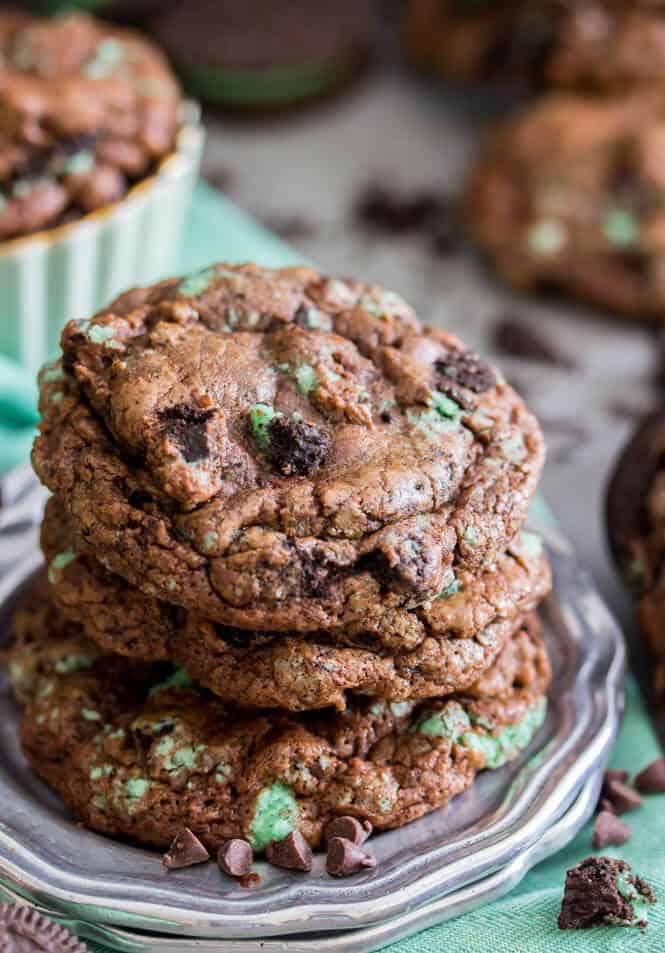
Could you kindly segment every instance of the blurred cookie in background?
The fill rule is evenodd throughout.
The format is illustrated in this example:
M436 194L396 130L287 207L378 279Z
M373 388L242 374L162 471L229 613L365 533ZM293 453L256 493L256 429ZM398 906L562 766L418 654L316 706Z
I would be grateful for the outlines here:
M641 421L617 460L607 489L606 512L608 535L613 557L624 582L636 599L639 623L651 661L652 681L656 702L665 715L665 404L661 406Z
M665 314L665 94L654 89L619 98L605 99L582 95L555 94L545 97L492 134L466 184L466 221L472 235L510 285L528 291L555 290L601 307L608 314L663 323Z
M192 0L192 2L168 5L149 21L149 29L171 56L189 92L204 101L239 109L262 109L288 106L323 95L344 85L359 72L368 60L372 19L370 0L339 0L334 4L321 0L283 0L278 4L268 0L246 0L242 4L229 0Z
M641 0L628 4L621 0L584 0L572 3L567 0L546 0L540 3L517 0L498 3L493 0L409 0L404 30L405 42L409 55L416 63L436 70L451 80L465 82L507 82L539 87L563 87L604 92L624 92L633 86L662 82L665 74L665 5L649 0Z

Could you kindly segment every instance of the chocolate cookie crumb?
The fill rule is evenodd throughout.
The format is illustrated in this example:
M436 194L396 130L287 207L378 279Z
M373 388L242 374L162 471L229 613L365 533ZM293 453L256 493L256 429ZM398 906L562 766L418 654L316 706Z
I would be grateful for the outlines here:
M240 877L238 882L241 887L247 889L252 889L259 886L261 882L261 878L259 874L255 872L251 872Z
M646 794L656 794L665 793L665 758L659 758L651 763L639 773L635 779L635 788L639 791Z
M641 928L646 926L649 906L656 902L655 894L650 886L640 878L633 875L630 866L623 861L604 856L586 858L575 867L567 871L564 895L558 921L559 929L585 929L599 925L635 925Z
M292 831L283 840L270 842L266 849L266 858L274 866L294 870L308 872L312 869L313 859L312 850L300 831Z
M296 475L305 476L313 472L325 463L331 450L331 441L329 435L323 430L303 420L275 416L268 425L269 450L268 455L274 467L284 476Z
M43 916L30 907L0 904L0 949L9 953L32 950L37 951L42 950L46 953L89 953L89 948L64 927Z
M641 806L643 802L642 798L636 790L628 785L618 780L609 780L604 786L607 797L613 805L616 814L623 814L633 810Z
M217 857L218 863L223 872L232 877L244 877L250 873L253 860L253 851L249 842L241 838L233 838L225 842L219 849Z
M208 861L210 857L209 853L193 832L188 828L184 828L174 838L167 852L163 855L162 862L167 869L180 869Z
M349 876L365 868L372 868L376 866L376 859L352 841L344 837L335 836L329 841L326 862L326 869L329 875L336 877L344 877Z
M527 359L565 369L572 370L577 366L575 361L568 355L564 354L542 330L534 328L530 322L507 316L497 320L493 332L493 346L499 353L507 356Z
M327 844L335 837L345 838L360 847L371 835L373 828L371 823L367 820L359 821L357 818L349 816L341 816L331 821L325 828L324 836Z
M613 813L606 811L601 811L598 815L594 824L592 839L592 844L594 849L604 849L611 845L622 845L632 836L633 830L631 827L625 824Z

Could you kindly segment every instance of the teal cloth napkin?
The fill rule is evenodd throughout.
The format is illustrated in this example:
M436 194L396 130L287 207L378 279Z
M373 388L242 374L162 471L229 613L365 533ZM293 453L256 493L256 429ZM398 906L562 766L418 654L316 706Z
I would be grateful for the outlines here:
M388 947L391 953L543 953L661 953L665 948L665 796L652 796L642 809L626 819L636 828L631 841L622 848L605 851L626 860L653 885L660 899L645 935L633 928L604 928L591 931L558 931L556 921L566 870L591 853L591 823L565 849L536 867L507 898ZM182 251L180 273L189 273L217 260L242 261L254 259L271 266L301 263L302 256L270 234L220 194L203 184L197 186ZM0 357L0 471L27 458L36 420L34 382ZM627 679L627 713L611 763L635 773L661 753L634 681ZM96 953L105 953L100 946Z

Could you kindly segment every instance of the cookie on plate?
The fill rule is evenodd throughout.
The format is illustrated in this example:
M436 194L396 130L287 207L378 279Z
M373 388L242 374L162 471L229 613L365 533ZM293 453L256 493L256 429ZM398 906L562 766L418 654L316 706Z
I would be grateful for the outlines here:
M180 90L164 56L148 39L79 14L48 20L20 14L0 13L0 242L66 223L121 199L133 184L153 173L160 160L173 151L179 124Z
M600 306L605 312L639 320L665 321L665 233L662 209L665 184L665 100L660 93L647 93L608 100L555 94L540 101L494 133L469 179L466 192L467 219L471 232L501 274L512 286L529 291L553 289Z
M242 714L195 686L182 672L160 664L144 665L120 656L95 657L77 625L59 622L52 605L35 597L15 618L15 637L6 659L11 682L25 707L21 727L22 748L34 768L90 828L163 849L183 827L188 827L211 853L230 837L246 837L256 851L298 829L314 847L320 842L326 822L339 815L359 817L380 830L401 826L441 806L470 786L478 770L498 768L527 747L545 716L549 665L535 616L513 638L532 642L533 651L528 662L507 646L490 673L462 695L415 704L354 700L344 712L326 711L295 715L282 712Z
M443 695L468 688L490 666L511 636L521 627L524 613L533 610L548 592L552 579L538 536L522 533L498 562L496 568L476 577L464 572L450 589L420 608L387 612L382 624L370 629L361 610L349 626L321 633L280 633L242 630L215 623L146 595L105 569L91 556L74 553L64 509L53 496L48 502L42 529L42 547L47 561L52 597L63 618L79 623L85 634L104 652L113 652L144 660L171 660L182 666L192 678L228 703L255 708L275 707L293 711L332 706L344 710L349 691L392 701L412 700Z
M275 270L221 264L189 277L127 293L90 321L68 323L62 335L63 362L41 374L43 423L32 454L36 472L68 510L75 545L144 593L197 612L211 620L248 629L313 631L341 626L357 604L371 615L424 604L455 583L455 573L490 568L523 525L543 464L543 436L534 417L501 377L450 333L422 326L401 297L374 286L326 278L307 267Z
M652 662L651 669L655 695L660 706L665 712L665 560L665 408L661 407L646 417L639 425L617 461L608 487L606 509L608 533L614 558L624 581L638 601L638 618Z

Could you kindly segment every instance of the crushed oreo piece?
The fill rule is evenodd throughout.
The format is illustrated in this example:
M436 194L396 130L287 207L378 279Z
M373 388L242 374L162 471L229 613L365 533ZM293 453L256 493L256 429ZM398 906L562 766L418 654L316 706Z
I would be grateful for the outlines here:
M224 842L219 849L217 857L219 867L228 875L234 877L243 877L250 873L254 857L252 848L249 842L241 838L233 838Z
M447 385L454 385L468 389L477 394L485 393L496 385L496 377L491 367L471 351L450 351L445 358L435 361L435 368L440 377L440 389Z
M344 837L334 836L329 841L327 850L326 869L328 874L335 877L346 877L366 868L372 868L376 866L376 859L352 841Z
M168 869L180 869L208 861L210 857L209 853L193 832L188 828L184 828L174 838L168 850L162 857L162 863Z
M618 846L624 844L632 835L633 829L624 823L613 813L606 811L601 811L598 815L594 824L592 838L592 844L594 849L604 849L609 846Z
M504 316L496 321L493 331L492 342L496 351L502 355L534 361L569 370L573 369L577 366L575 361L568 355L563 353L541 329L536 329L531 322L524 321L510 316Z
M327 460L331 450L331 439L328 433L318 427L303 420L274 416L267 427L269 442L268 455L273 466L284 476L298 475L305 476L322 466Z
M293 831L280 841L273 841L266 847L266 858L274 866L287 869L308 872L312 869L313 859L312 850L300 831Z
M373 828L371 823L367 820L361 821L354 817L350 816L342 816L334 819L327 824L324 833L326 843L329 843L334 837L338 837L346 839L359 846L365 842L371 835Z
M182 403L158 411L158 417L165 425L165 429L168 436L178 447L185 461L194 462L208 457L209 453L206 424L215 409L204 410Z
M604 783L603 790L608 800L612 803L615 813L620 815L633 810L639 807L643 804L643 800L639 793L633 788L623 782L616 779L611 779Z
M665 793L665 758L661 757L651 763L639 773L635 779L635 788L642 793L649 794L658 794Z
M0 950L10 953L28 953L28 951L45 951L45 953L89 953L89 947L74 936L70 931L39 913L32 907L0 904Z
M558 919L559 929L584 929L601 925L627 925L646 926L647 907L656 902L655 894L650 886L640 878L633 875L628 864L623 861L604 856L586 858L575 867L567 871L564 895Z

